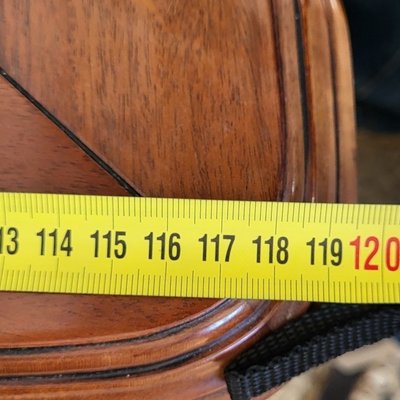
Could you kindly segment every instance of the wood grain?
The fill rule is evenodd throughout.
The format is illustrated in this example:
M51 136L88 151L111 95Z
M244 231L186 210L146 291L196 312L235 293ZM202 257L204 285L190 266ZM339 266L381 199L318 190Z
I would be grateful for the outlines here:
M307 304L205 300L197 299L151 298L107 296L88 296L12 293L0 293L0 398L42 398L97 398L153 398L161 389L165 389L166 378L171 396L182 378L188 382L183 391L190 397L203 395L207 389L222 397L226 396L220 367L231 357L266 332L277 327L305 310ZM125 191L31 103L5 80L0 78L1 155L1 166L6 173L0 174L0 185L5 190L58 192L124 195ZM146 370L149 376L143 380L141 370ZM208 382L209 388L203 387L203 382ZM126 375L133 375L127 382Z
M270 1L259 0L248 2L233 0L227 3L202 1L197 2L165 1L88 1L74 0L66 2L38 0L34 2L24 1L2 1L0 11L4 18L0 28L0 65L15 79L141 193L177 197L276 199L283 191L285 142L281 140L281 122L283 118L279 96L279 80L274 35L274 23ZM287 64L287 68L296 68L296 64Z
M118 297L55 295L36 295L9 293L0 293L2 307L0 315L0 347L22 347L40 345L61 345L83 342L100 342L111 338L120 339L132 336L132 326L143 334L192 316L211 306L216 301L208 300L185 299L123 298ZM85 194L127 195L126 191L80 149L70 139L5 80L0 77L0 112L1 160L0 189L6 191Z
M0 77L0 109L1 161L0 190L5 191L90 194L128 195L126 191L108 174L77 146L58 128L2 77Z
M4 190L121 194L125 191L52 123L57 121L132 187L147 195L265 200L350 201L355 199L353 92L348 38L344 14L336 0L325 0L182 1L124 0L119 2L84 0L0 0L0 67L53 115L50 121L5 81L0 81L0 137L0 166L7 173L0 177L0 187ZM6 399L104 399L189 398L226 399L228 395L223 379L223 368L233 356L265 334L305 311L307 304L284 302L213 301L209 300L3 294L0 315L0 397Z
M356 155L356 142L355 131L356 133L353 81L351 58L347 55L351 54L348 29L343 8L340 7L337 2L331 0L324 3L325 7L326 17L330 32L331 55L332 59L331 64L331 72L334 77L334 91L336 127L336 149L338 156L338 199L342 202L354 202L357 196Z

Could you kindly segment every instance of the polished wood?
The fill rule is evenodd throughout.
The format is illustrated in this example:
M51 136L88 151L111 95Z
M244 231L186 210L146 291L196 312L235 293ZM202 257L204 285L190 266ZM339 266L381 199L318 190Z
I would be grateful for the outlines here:
M126 190L122 187L84 152L77 146L58 128L2 77L0 77L0 103L1 165L0 190L7 191L57 193L127 195Z
M154 398L158 392L169 387L171 397L183 378L187 384L182 390L186 398L203 396L209 392L216 396L226 396L221 374L221 366L231 357L266 332L277 327L305 310L306 304L295 303L226 301L191 299L59 295L49 294L0 293L0 398L44 398L76 398L98 399L129 398ZM126 191L119 185L20 93L4 79L0 77L0 106L2 167L6 173L0 176L2 191L32 191L126 195ZM140 373L141 369L149 369L150 378L143 380ZM105 379L102 374L115 374L113 379ZM84 379L94 373L94 379ZM133 375L128 381L126 375Z
M354 122L351 66L346 21L339 3L333 0L265 0L218 2L197 2L137 0L113 1L0 0L0 67L53 115L49 119L3 78L0 82L0 166L8 173L0 175L1 190L118 194L128 193L118 184L78 146L79 139L127 185L146 195L211 198L346 201L355 200ZM228 396L223 379L223 369L229 360L257 339L305 311L307 303L276 302L18 294L2 293L0 315L0 397L6 399L96 399L195 398L224 399ZM73 141L53 123L57 122L78 143Z
M355 114L353 86L351 57L345 55L351 54L349 35L343 8L335 1L327 1L325 5L326 18L329 26L331 46L331 73L334 78L333 85L335 105L336 148L338 163L338 192L337 197L340 202L354 202L356 198L357 179L356 174L357 167L356 166Z
M354 201L356 193L355 137L354 106L349 39L344 13L338 2L333 0L301 0L302 33L304 42L307 96L307 124L309 135L307 190L307 198L316 200L323 199L328 199L346 202Z
M284 63L288 75L297 73L297 64L278 60L275 36L276 21L271 1L231 1L227 4L220 2L143 1L99 2L37 0L33 2L19 1L3 1L1 11L4 19L0 27L0 65L51 112L81 138L87 145L141 192L147 195L159 195L241 199L276 199L284 190L285 143L282 139L283 108L279 95L280 75L269 71L279 71L278 63ZM297 81L285 81L289 90ZM295 149L296 155L301 156L301 150Z

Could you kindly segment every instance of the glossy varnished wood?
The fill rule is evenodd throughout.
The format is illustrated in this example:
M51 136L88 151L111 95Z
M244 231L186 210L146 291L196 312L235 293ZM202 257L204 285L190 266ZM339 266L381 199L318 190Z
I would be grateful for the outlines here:
M285 142L282 138L281 124L284 119L279 98L279 74L268 72L278 70L275 42L275 19L270 1L258 0L244 3L240 1L221 2L141 1L91 1L83 3L79 0L65 2L38 0L33 3L22 1L2 2L1 13L4 17L0 30L0 64L6 71L62 121L101 157L106 160L139 191L148 195L191 196L196 197L274 199L283 192ZM286 69L296 68L296 64L286 63Z
M111 339L121 339L132 336L132 325L138 333L147 334L153 329L159 329L161 324L168 325L189 317L211 306L213 301L166 299L149 299L90 296L31 295L27 294L1 293L0 297L2 306L0 316L1 335L0 346L4 348L51 345L60 345L85 342L99 342ZM2 191L89 194L127 195L126 191L119 185L50 121L4 79L0 77L1 163L3 172L0 177L0 186Z
M355 158L355 131L352 80L352 76L348 35L344 13L338 2L333 0L300 0L300 6L305 75L305 84L307 108L304 120L308 135L306 154L307 162L307 188L306 197L310 199L336 201L354 201L356 195Z
M2 77L0 75L0 105L1 165L0 190L5 191L92 194L127 195L126 191L109 175L102 170L93 160L78 147L58 128Z
M260 336L303 311L307 304L153 298L106 296L87 296L11 293L0 293L0 393L3 398L41 398L46 394L47 398L78 398L96 399L153 398L161 390L170 390L169 395L175 397L175 389L183 379L187 384L180 389L186 398L200 397L214 393L216 397L226 396L221 370L226 361ZM0 78L0 108L2 147L2 168L7 172L0 177L0 185L6 191L36 191L70 193L82 193L124 195L125 191L117 184L58 128L21 94L4 79ZM147 378L143 379L143 371L147 372Z
M338 190L337 199L343 202L351 202L356 200L356 189L357 184L356 169L356 164L355 115L351 58L345 55L351 53L348 28L346 22L346 17L343 9L337 2L329 0L325 4L326 19L329 27L330 34L331 56L331 72L334 77L334 84L333 88L335 95L336 141L338 185Z
M126 194L118 184L53 123L58 120L72 136L80 140L130 186L147 195L214 198L349 201L355 199L354 122L349 47L345 19L340 5L335 0L263 0L226 2L127 0L115 3L111 1L0 0L0 67L55 117L50 121L3 79L0 83L0 112L1 124L0 167L9 173L0 176L0 187L4 190L115 194ZM0 397L7 399L57 399L228 398L221 371L231 358L258 338L304 311L307 304L204 300L11 294L2 294L0 317Z

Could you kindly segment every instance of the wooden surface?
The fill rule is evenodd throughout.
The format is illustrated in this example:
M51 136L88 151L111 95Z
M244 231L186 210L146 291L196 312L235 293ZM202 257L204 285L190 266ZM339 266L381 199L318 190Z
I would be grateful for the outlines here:
M153 398L161 390L167 390L173 398L183 378L187 384L181 390L185 398L200 397L211 393L224 397L227 391L222 384L221 366L225 363L226 356L231 357L261 335L305 310L307 304L203 300L106 296L42 295L18 293L0 293L0 398L48 398L126 399L137 398ZM2 167L6 172L0 178L1 189L9 191L33 191L125 195L126 191L113 180L30 102L4 79L0 77L0 103ZM143 369L152 377L143 380ZM17 172L22 177L16 179Z
M218 2L194 2L138 0L115 2L110 1L0 0L0 65L6 77L21 86L19 92L3 78L0 82L0 167L7 172L0 175L1 190L118 194L128 194L114 179L142 194L177 197L349 201L355 199L354 128L352 81L347 32L343 12L335 0L265 0ZM177 299L11 294L2 293L0 316L0 397L6 399L64 399L228 398L221 371L231 358L258 338L304 311L307 304ZM80 140L99 162L101 167L78 146ZM41 104L32 104L25 98L29 94Z
M284 191L284 158L286 144L282 139L283 108L278 95L281 75L267 71L278 71L278 57L275 36L279 28L270 1L252 1L245 4L240 0L233 0L226 4L221 2L141 1L91 1L83 3L79 0L65 2L37 0L31 3L24 1L3 1L0 9L4 19L0 27L0 58L2 67L50 111L82 139L87 145L141 192L147 195L192 196L196 197L274 199ZM287 62L287 74L297 74L297 64ZM298 84L295 80L286 81L287 85Z

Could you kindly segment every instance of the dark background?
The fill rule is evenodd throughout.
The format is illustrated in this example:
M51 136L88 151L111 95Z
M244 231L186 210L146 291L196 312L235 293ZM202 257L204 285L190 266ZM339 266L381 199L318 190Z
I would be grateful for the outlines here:
M400 203L400 0L343 0L348 18L353 52L353 58L357 111L358 137L359 203Z

